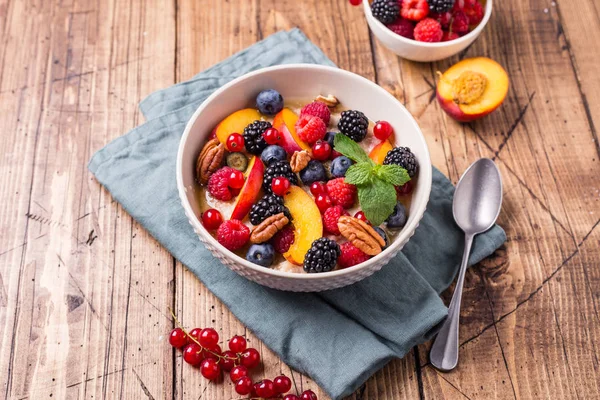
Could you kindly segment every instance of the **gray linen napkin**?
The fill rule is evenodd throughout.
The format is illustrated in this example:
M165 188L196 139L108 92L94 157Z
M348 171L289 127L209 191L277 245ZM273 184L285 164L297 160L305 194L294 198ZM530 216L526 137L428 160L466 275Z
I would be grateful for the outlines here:
M109 144L94 155L88 166L98 181L108 189L116 200L167 249L186 266L250 329L287 364L311 377L334 399L339 399L352 393L374 373L394 357L403 357L412 347L429 339L435 332L436 327L448 313L438 294L449 286L457 271L463 248L463 235L454 223L451 210L454 187L438 170L434 170L431 198L419 227L402 252L378 273L350 287L319 293L302 294L277 291L258 285L239 276L220 263L199 241L188 222L181 206L176 187L175 167L178 144L186 123L200 103L218 87L247 72L271 65L300 62L333 65L331 61L298 30L279 32L199 74L190 80L152 94L139 105L149 121ZM470 260L473 265L490 254L506 240L505 232L496 226L485 234L477 237Z

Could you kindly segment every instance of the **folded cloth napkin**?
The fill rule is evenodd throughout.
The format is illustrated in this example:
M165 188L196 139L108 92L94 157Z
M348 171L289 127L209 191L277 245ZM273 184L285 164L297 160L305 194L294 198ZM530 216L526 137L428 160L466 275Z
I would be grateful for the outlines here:
M186 123L200 103L218 87L247 72L271 65L290 63L334 64L298 30L279 32L199 74L190 80L152 94L142 102L140 106L148 121L97 152L90 161L89 168L96 178L130 214L179 260L185 265L249 328L287 364L311 377L335 400L349 395L392 358L404 356L412 347L429 339L435 332L436 326L447 316L447 310L438 294L448 287L457 272L463 249L463 235L453 221L451 205L454 187L438 170L434 170L431 197L425 214L415 234L402 251L384 268L367 279L348 287L320 293L291 293L269 289L242 278L215 259L195 235L181 207L176 185L175 168L179 140ZM469 262L474 264L491 254L506 240L504 230L497 226L476 239Z

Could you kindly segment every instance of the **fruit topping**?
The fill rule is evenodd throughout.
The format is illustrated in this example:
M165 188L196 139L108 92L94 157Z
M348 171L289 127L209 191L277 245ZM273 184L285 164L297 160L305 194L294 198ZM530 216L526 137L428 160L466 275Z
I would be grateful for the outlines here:
M272 145L278 144L282 142L283 138L282 135L277 129L273 128L269 128L263 133L263 137L267 144Z
M347 209L352 207L354 205L357 191L356 186L351 184L345 183L344 178L337 178L327 182L327 192L332 201L334 205L339 205Z
M401 228L405 226L407 218L406 210L404 206L401 202L397 202L396 206L395 206L392 214L387 218L386 223L388 229L396 230Z
M302 181L305 185L309 185L317 181L323 181L327 179L326 171L322 163L317 160L311 160L305 168L301 170L299 174Z
M467 33L469 30L469 19L467 15L462 11L458 11L454 13L450 31L459 34L459 35Z
M449 11L453 8L455 0L428 0L429 4L430 11L433 12L437 13L441 13Z
M251 153L255 155L260 155L263 150L267 147L267 142L263 139L263 134L267 129L271 128L271 124L266 121L256 120L244 128L243 135L246 150Z
M209 209L202 213L201 217L203 225L207 230L215 230L220 226L223 221L222 215L218 210L214 209Z
M299 138L304 142L311 144L315 143L318 140L323 139L327 131L327 127L321 118L316 116L305 114L306 115L301 115L295 125L296 132Z
M456 39L460 37L461 36L456 33L451 31L444 31L441 42L444 42Z
M262 114L269 115L274 115L283 110L284 100L280 93L275 90L271 89L267 89L260 92L256 99L256 103L257 107Z
M415 176L418 172L418 163L414 155L408 147L397 147L390 150L387 154L383 163L385 165L393 164L400 166L406 170L408 174L411 178Z
M271 193L272 189L271 186L273 178L278 177L283 177L287 178L292 185L298 185L298 179L296 175L292 170L291 166L289 162L285 160L277 161L270 164L266 169L264 174L263 183L263 190L267 193Z
M217 230L217 241L227 249L233 251L241 248L248 242L250 235L250 229L240 221L234 219L223 222Z
M319 140L312 146L312 155L315 160L324 161L329 159L332 149L331 145L327 141Z
M361 263L368 260L371 257L359 249L350 242L346 242L342 244L341 243L340 248L341 253L337 262L340 268L347 268Z
M479 24L483 19L484 15L484 11L483 7L479 2L475 2L471 7L468 7L463 10L464 12L467 16L469 20L469 24L473 26Z
M373 148L369 154L369 158L379 165L383 164L385 158L388 152L394 148L389 141L390 140L385 140L380 143Z
M249 215L250 222L255 226L260 224L268 217L282 213L291 220L291 215L288 209L284 206L284 202L282 198L276 195L271 194L267 194L256 203L252 205Z
M271 187L272 191L275 195L283 197L289 188L290 184L289 180L284 177L277 177L272 179Z
M229 187L233 189L241 189L243 186L245 182L244 174L240 171L234 169L230 174L228 182Z
M394 132L393 128L389 122L385 121L377 121L373 129L373 133L376 138L382 141L384 141L388 139Z
M436 13L430 14L430 18L437 20L441 25L443 29L447 29L449 27L452 20L452 13L448 12L443 12L445 13Z
M442 38L443 34L442 28L440 23L436 20L431 18L426 18L417 23L414 30L414 36L417 41L426 42L440 42Z
M378 227L373 227L373 229L384 239L385 245L381 248L383 249L387 248L387 247L389 243L389 239L386 233L382 228Z
M310 149L310 146L298 137L295 126L299 118L293 111L288 108L284 108L281 112L276 115L273 121L273 127L277 129L282 135L282 140L280 144L286 151L288 154L292 154L297 151Z
M319 210L312 197L301 188L297 186L291 186L284 198L284 204L289 210L292 218L294 229L294 241L287 252L283 256L290 262L297 265L302 265L307 252L314 240L322 237L323 231L322 221Z
M408 181L410 182L407 182L403 185L396 187L397 196L405 196L410 194L413 190L413 186L412 181Z
M243 153L235 152L227 155L226 161L227 165L232 168L242 172L246 171L248 164L248 159Z
M246 257L247 260L253 263L264 267L268 267L272 264L275 254L274 248L271 244L267 243L262 243L260 244L252 244L248 250Z
M285 150L281 146L277 145L270 145L263 150L261 154L261 159L265 165L269 166L274 162L279 161L283 161L287 160L287 154Z
M261 160L257 157L253 156L246 171L246 180L237 197L235 203L230 219L236 219L243 220L250 210L252 205L256 202L259 196L264 172L265 168Z
M221 143L225 145L227 144L227 140L231 134L242 132L246 126L256 120L260 120L262 116L258 110L249 108L237 111L230 115L218 124L215 130L215 135Z
M338 205L329 208L324 212L322 217L324 230L327 233L334 235L341 235L340 231L337 225L340 217L344 215L349 215L347 211L342 207Z
M475 120L487 115L499 107L507 95L509 87L509 79L505 70L496 62L486 57L478 57L461 61L450 68L440 77L437 87L437 98L443 110L456 120L462 122L467 122Z
M400 13L403 18L414 21L419 21L423 19L428 16L429 10L429 6L426 0L403 0L401 9Z
M211 175L208 181L208 190L211 195L216 199L224 201L228 201L232 199L233 195L230 189L229 184L229 178L235 170L229 167L223 167Z
M356 142L359 142L363 140L367 134L369 122L366 116L362 112L355 110L342 111L338 126L339 131Z
M372 13L374 17L383 23L388 24L393 22L399 17L400 8L398 0L374 0L371 6Z
M352 161L348 157L342 156L338 156L340 157L335 158L330 165L330 172L333 177L344 177L348 169L352 165Z
M287 252L294 241L294 228L288 225L277 233L272 239L272 243L275 251L278 253L282 254Z
M356 218L370 225L371 225L370 220L369 222L365 215L363 211L359 211L355 213L354 218Z
M320 118L328 126L330 119L330 112L329 108L325 103L318 101L313 102L308 104L303 107L300 112L300 116L307 115L315 116Z
M228 151L233 152L238 152L243 150L244 146L244 140L243 136L238 133L232 133L227 139L226 143L226 147Z
M329 208L334 205L330 197L326 194L318 194L315 198L315 203L317 206L320 212L323 213Z
M395 33L399 35L410 39L414 39L414 33L413 35L414 27L414 23L407 19L403 18L399 18L399 19L392 23L387 25L388 29Z
M326 194L327 192L326 186L325 182L317 181L319 182L313 182L310 186L310 191L313 196L316 197L320 194Z
M333 240L322 237L315 240L306 254L303 265L305 272L314 273L329 272L334 268L341 253L339 245Z

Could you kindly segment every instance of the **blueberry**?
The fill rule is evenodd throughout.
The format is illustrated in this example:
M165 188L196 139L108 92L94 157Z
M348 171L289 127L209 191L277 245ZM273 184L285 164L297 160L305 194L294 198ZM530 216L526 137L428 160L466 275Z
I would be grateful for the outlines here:
M251 245L246 255L246 259L251 262L264 267L268 267L272 264L275 254L274 249L272 245L267 243L261 244L255 244Z
M333 149L334 146L334 139L337 132L327 132L324 138L324 140L328 142Z
M264 90L259 93L256 99L256 103L257 107L262 114L269 115L274 115L281 111L283 108L284 103L283 98L280 93L273 89Z
M348 158L344 156L339 156L333 160L330 166L330 170L333 177L344 177L348 168L352 165L352 161Z
M266 166L267 166L276 161L281 161L287 159L287 154L285 150L281 146L275 145L270 145L263 150L261 154L261 159Z
M387 248L388 244L389 244L388 237L386 233L382 228L378 227L373 227L374 230L384 239L385 243L384 249Z
M300 177L302 181L305 185L309 185L314 182L319 181L326 181L327 179L326 175L326 171L321 162L315 160L311 160L308 165L304 169L300 171Z
M397 202L393 212L386 221L388 229L398 229L402 228L406 224L407 218L406 210L404 206L401 202Z

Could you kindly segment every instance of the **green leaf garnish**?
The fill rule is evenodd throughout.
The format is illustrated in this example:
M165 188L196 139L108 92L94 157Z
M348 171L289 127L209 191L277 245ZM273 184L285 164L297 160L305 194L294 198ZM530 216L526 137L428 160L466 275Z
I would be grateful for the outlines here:
M376 176L380 179L395 186L399 186L403 185L409 181L410 177L407 171L402 167L398 165L391 164L389 165L381 165L375 172Z
M362 162L366 162L370 164L370 165L374 165L374 163L368 156L362 148L354 141L343 134L336 134L334 138L334 149L345 156L358 163Z
M373 226L377 226L383 223L392 213L396 204L396 192L394 186L379 179L373 179L372 183L368 185L363 185L358 187L358 196L361 207L367 219L371 222Z
M363 162L359 162L359 163L351 165L346 172L345 182L355 185L364 185L370 183L373 176L372 174L373 168L369 163Z

